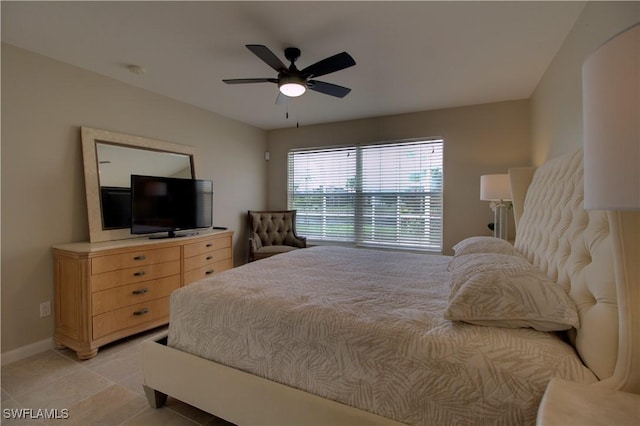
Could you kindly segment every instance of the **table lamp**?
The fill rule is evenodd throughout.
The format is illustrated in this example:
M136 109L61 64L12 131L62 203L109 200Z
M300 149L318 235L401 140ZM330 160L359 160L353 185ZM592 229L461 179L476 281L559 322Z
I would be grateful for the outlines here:
M609 40L588 57L583 66L583 122L584 144L584 207L588 210L640 210L640 23L632 27Z
M509 204L504 201L511 201L511 194L509 178L509 174L492 174L490 175L482 175L480 183L480 199L484 201L490 201L490 206L494 213L494 228L493 233L494 237L508 240L508 216Z

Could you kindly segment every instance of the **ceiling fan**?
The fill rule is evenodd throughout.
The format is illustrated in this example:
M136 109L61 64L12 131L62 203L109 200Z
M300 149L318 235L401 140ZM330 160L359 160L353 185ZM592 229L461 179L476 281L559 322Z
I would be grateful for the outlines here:
M291 47L284 49L285 58L291 62L288 68L270 49L263 45L245 45L249 50L271 67L278 72L277 78L258 78L224 79L223 82L230 84L262 83L266 82L278 84L280 93L275 103L281 103L286 99L281 96L294 97L300 96L308 89L331 96L342 98L349 93L352 89L330 83L314 80L314 78L338 71L356 65L354 60L348 53L343 52L324 59L298 71L295 62L301 55L299 48Z

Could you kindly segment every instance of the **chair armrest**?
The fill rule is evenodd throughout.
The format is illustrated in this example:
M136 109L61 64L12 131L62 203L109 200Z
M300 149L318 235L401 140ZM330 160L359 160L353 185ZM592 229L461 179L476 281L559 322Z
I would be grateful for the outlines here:
M249 246L248 261L252 263L255 259L255 254L260 247L261 249L262 245L261 240L258 238L252 238L250 237L248 243L249 241Z
M307 239L306 237L302 237L295 235L294 236L293 245L296 247L302 248L306 248L307 246Z
M258 238L249 238L249 244L250 250L255 251L262 247L263 246L262 241Z

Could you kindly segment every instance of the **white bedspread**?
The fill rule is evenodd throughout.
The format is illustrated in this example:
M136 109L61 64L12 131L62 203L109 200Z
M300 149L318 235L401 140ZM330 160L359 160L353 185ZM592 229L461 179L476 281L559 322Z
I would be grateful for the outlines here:
M597 379L580 361L573 348L552 334L526 329L504 329L455 323L442 319L448 300L447 271L448 257L331 247L315 247L276 256L224 272L176 291L171 296L169 346L334 400L408 424L531 424L535 422L536 410L548 381L554 376L586 383Z

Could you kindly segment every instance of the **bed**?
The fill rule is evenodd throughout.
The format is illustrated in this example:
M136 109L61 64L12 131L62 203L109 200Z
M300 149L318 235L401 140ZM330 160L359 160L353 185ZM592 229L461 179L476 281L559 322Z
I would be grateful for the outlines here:
M150 405L160 407L169 395L237 424L534 424L537 409L549 380L557 378L640 393L638 238L640 227L637 213L585 212L582 207L582 151L550 160L536 171L531 168L510 170L517 230L514 246L492 238L472 237L457 244L453 257L331 247L316 247L277 256L230 270L173 292L168 335L157 336L143 344L143 379Z

